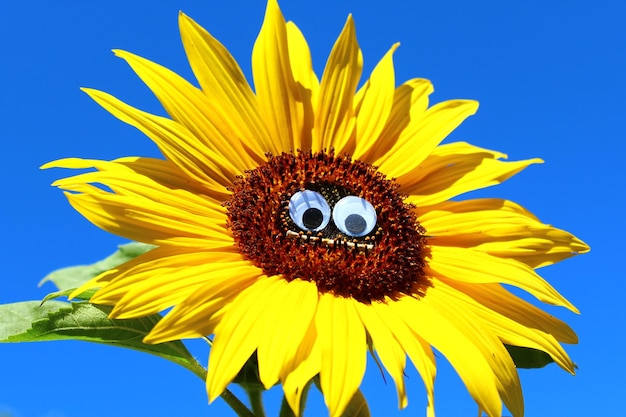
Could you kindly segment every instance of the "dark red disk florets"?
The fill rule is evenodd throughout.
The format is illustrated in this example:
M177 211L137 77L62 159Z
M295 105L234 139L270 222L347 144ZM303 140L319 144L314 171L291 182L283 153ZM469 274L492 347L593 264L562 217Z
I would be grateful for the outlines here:
M241 253L268 275L282 275L286 280L301 279L315 282L320 292L330 292L338 296L351 297L363 302L382 300L385 296L396 297L401 294L422 294L428 284L423 272L425 246L424 229L417 221L412 206L404 203L395 181L387 179L370 164L352 160L348 155L336 156L331 152L311 152L285 153L276 156L268 155L267 163L247 173L235 181L230 200L226 203L230 228ZM376 225L368 235L359 237L349 236L333 226L332 221L322 230L314 231L300 229L289 216L289 201L294 194L304 190L313 190L320 193L332 205L344 195L353 195L367 200L376 210Z

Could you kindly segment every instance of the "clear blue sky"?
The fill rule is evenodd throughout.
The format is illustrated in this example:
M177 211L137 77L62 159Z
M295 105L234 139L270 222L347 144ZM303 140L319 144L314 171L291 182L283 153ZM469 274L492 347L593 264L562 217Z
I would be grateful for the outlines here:
M624 180L626 64L626 3L622 1L401 1L281 1L285 18L296 21L309 41L318 74L349 12L354 15L367 75L393 42L402 42L395 56L398 81L424 76L434 82L433 102L454 98L472 98L481 101L480 111L453 134L453 138L508 153L511 159L542 157L547 163L530 168L503 185L474 195L510 198L531 209L542 220L572 232L592 246L591 253L542 270L542 274L582 310L580 317L558 308L549 311L569 322L579 334L580 344L567 349L580 368L575 378L553 365L538 371L521 371L528 416L615 416L622 410L625 385L620 368L625 342L623 242L624 235ZM4 204L0 205L3 228L0 303L41 299L53 286L36 287L39 280L52 269L99 260L125 241L95 228L70 208L61 193L48 185L64 172L37 170L40 164L61 157L75 156L106 159L128 155L157 155L154 145L137 131L115 120L78 90L82 86L99 88L150 112L163 113L157 102L121 59L114 58L111 48L126 49L160 63L191 78L178 35L177 14L180 9L195 19L227 46L249 77L251 49L264 14L264 1L28 1L4 1L0 7L0 101L3 151ZM165 361L136 352L80 342L0 345L0 415L7 410L17 417L191 416L230 415L220 399L207 408L203 383L187 371ZM397 413L394 389L370 363L363 387L374 415L423 415L425 392L414 369L408 367L409 410ZM441 359L436 385L438 417L475 416L476 409L457 376ZM280 395L276 389L267 400L271 416L276 409ZM194 352L205 362L206 347L194 342ZM320 410L318 396L313 412Z

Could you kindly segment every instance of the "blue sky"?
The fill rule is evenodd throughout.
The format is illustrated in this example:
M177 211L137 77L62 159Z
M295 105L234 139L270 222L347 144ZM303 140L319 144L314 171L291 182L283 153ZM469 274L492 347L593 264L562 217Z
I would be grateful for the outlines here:
M626 41L626 2L618 1L527 1L523 2L407 1L330 1L302 2L285 0L280 3L286 18L296 22L309 41L318 75L349 12L353 13L367 73L396 40L402 43L395 55L397 81L418 77L430 78L435 86L432 103L453 98L477 98L482 107L450 137L507 153L511 159L542 157L547 163L532 167L502 185L473 195L511 198L533 211L541 220L572 232L592 246L592 253L544 269L540 272L583 312L579 317L560 308L548 311L569 322L579 335L581 344L567 348L580 370L574 378L553 365L537 371L521 371L528 416L573 415L617 415L626 384L621 376L619 357L624 353L623 256L625 175L622 160L625 149ZM78 89L82 86L102 89L142 109L161 114L162 108L129 68L109 51L114 48L126 49L164 65L192 79L178 36L177 14L180 9L199 22L228 47L250 79L250 52L263 18L264 1L124 1L90 2L25 0L0 4L0 36L3 41L0 68L0 103L5 162L0 165L6 183L4 203L0 207L3 226L0 303L41 299L53 287L36 285L51 269L100 260L125 241L97 229L72 210L60 192L48 185L63 172L37 170L43 162L70 156L106 159L129 155L158 155L154 145L137 131L115 120ZM136 352L80 342L0 345L0 410L21 417L231 415L220 399L208 407L202 382L181 367ZM370 363L363 387L374 415L423 415L424 390L414 369L408 368L409 410L397 412L394 389ZM459 379L442 359L436 384L438 417L474 416L477 411ZM267 397L269 415L275 414L280 394L275 390ZM192 343L193 350L203 362L207 349L200 343ZM313 396L312 416L321 409L319 396Z

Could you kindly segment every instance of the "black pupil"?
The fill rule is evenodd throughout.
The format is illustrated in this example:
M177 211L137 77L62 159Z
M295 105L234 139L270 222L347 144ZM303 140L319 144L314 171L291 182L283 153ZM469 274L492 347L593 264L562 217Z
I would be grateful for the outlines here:
M345 222L345 228L351 233L355 235L362 233L365 229L367 225L365 219L361 216L357 214L351 214L346 217Z
M323 220L323 215L320 209L314 208L309 208L302 214L302 221L304 225L307 229L314 229L318 227L322 224Z

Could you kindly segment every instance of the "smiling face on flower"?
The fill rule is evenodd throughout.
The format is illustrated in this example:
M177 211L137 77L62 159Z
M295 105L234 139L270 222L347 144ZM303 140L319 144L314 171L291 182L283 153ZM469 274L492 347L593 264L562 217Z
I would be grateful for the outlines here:
M286 22L275 0L269 0L265 19L252 53L253 90L227 49L188 16L179 15L183 45L200 89L164 67L125 51L116 51L152 90L170 117L150 115L98 90L84 89L94 100L119 119L139 129L158 145L164 159L130 157L109 161L68 158L45 166L93 170L56 181L74 208L99 227L127 238L157 245L156 249L97 277L74 292L99 287L91 302L113 306L111 317L130 318L168 311L143 341L149 343L213 335L206 383L210 401L220 395L252 355L257 354L260 381L267 388L281 382L286 401L297 414L303 390L317 374L331 417L340 416L359 387L365 371L367 350L370 346L395 383L401 409L408 404L404 378L407 356L418 371L426 388L429 417L434 415L435 348L453 365L480 409L492 417L501 415L503 403L515 417L524 414L519 376L504 344L543 350L562 368L573 373L574 365L560 344L577 342L577 337L566 324L509 292L502 284L520 288L543 302L578 311L534 270L590 249L570 233L543 223L517 203L497 198L458 200L466 192L499 184L540 159L505 162L506 155L462 142L440 144L466 117L475 113L479 104L470 100L449 100L429 106L430 81L415 78L396 86L393 63L394 44L360 86L362 59L353 21L349 17L330 54L321 80L313 71L307 42L294 23Z
M425 248L424 230L417 221L412 206L404 202L396 183L387 179L371 165L360 161L352 161L348 155L340 156L323 152L313 153L309 151L270 156L267 163L249 172L235 183L231 199L227 203L229 224L241 253L270 276L279 274L287 280L301 279L314 282L319 291L367 302L407 294L420 294L428 283L423 271Z

